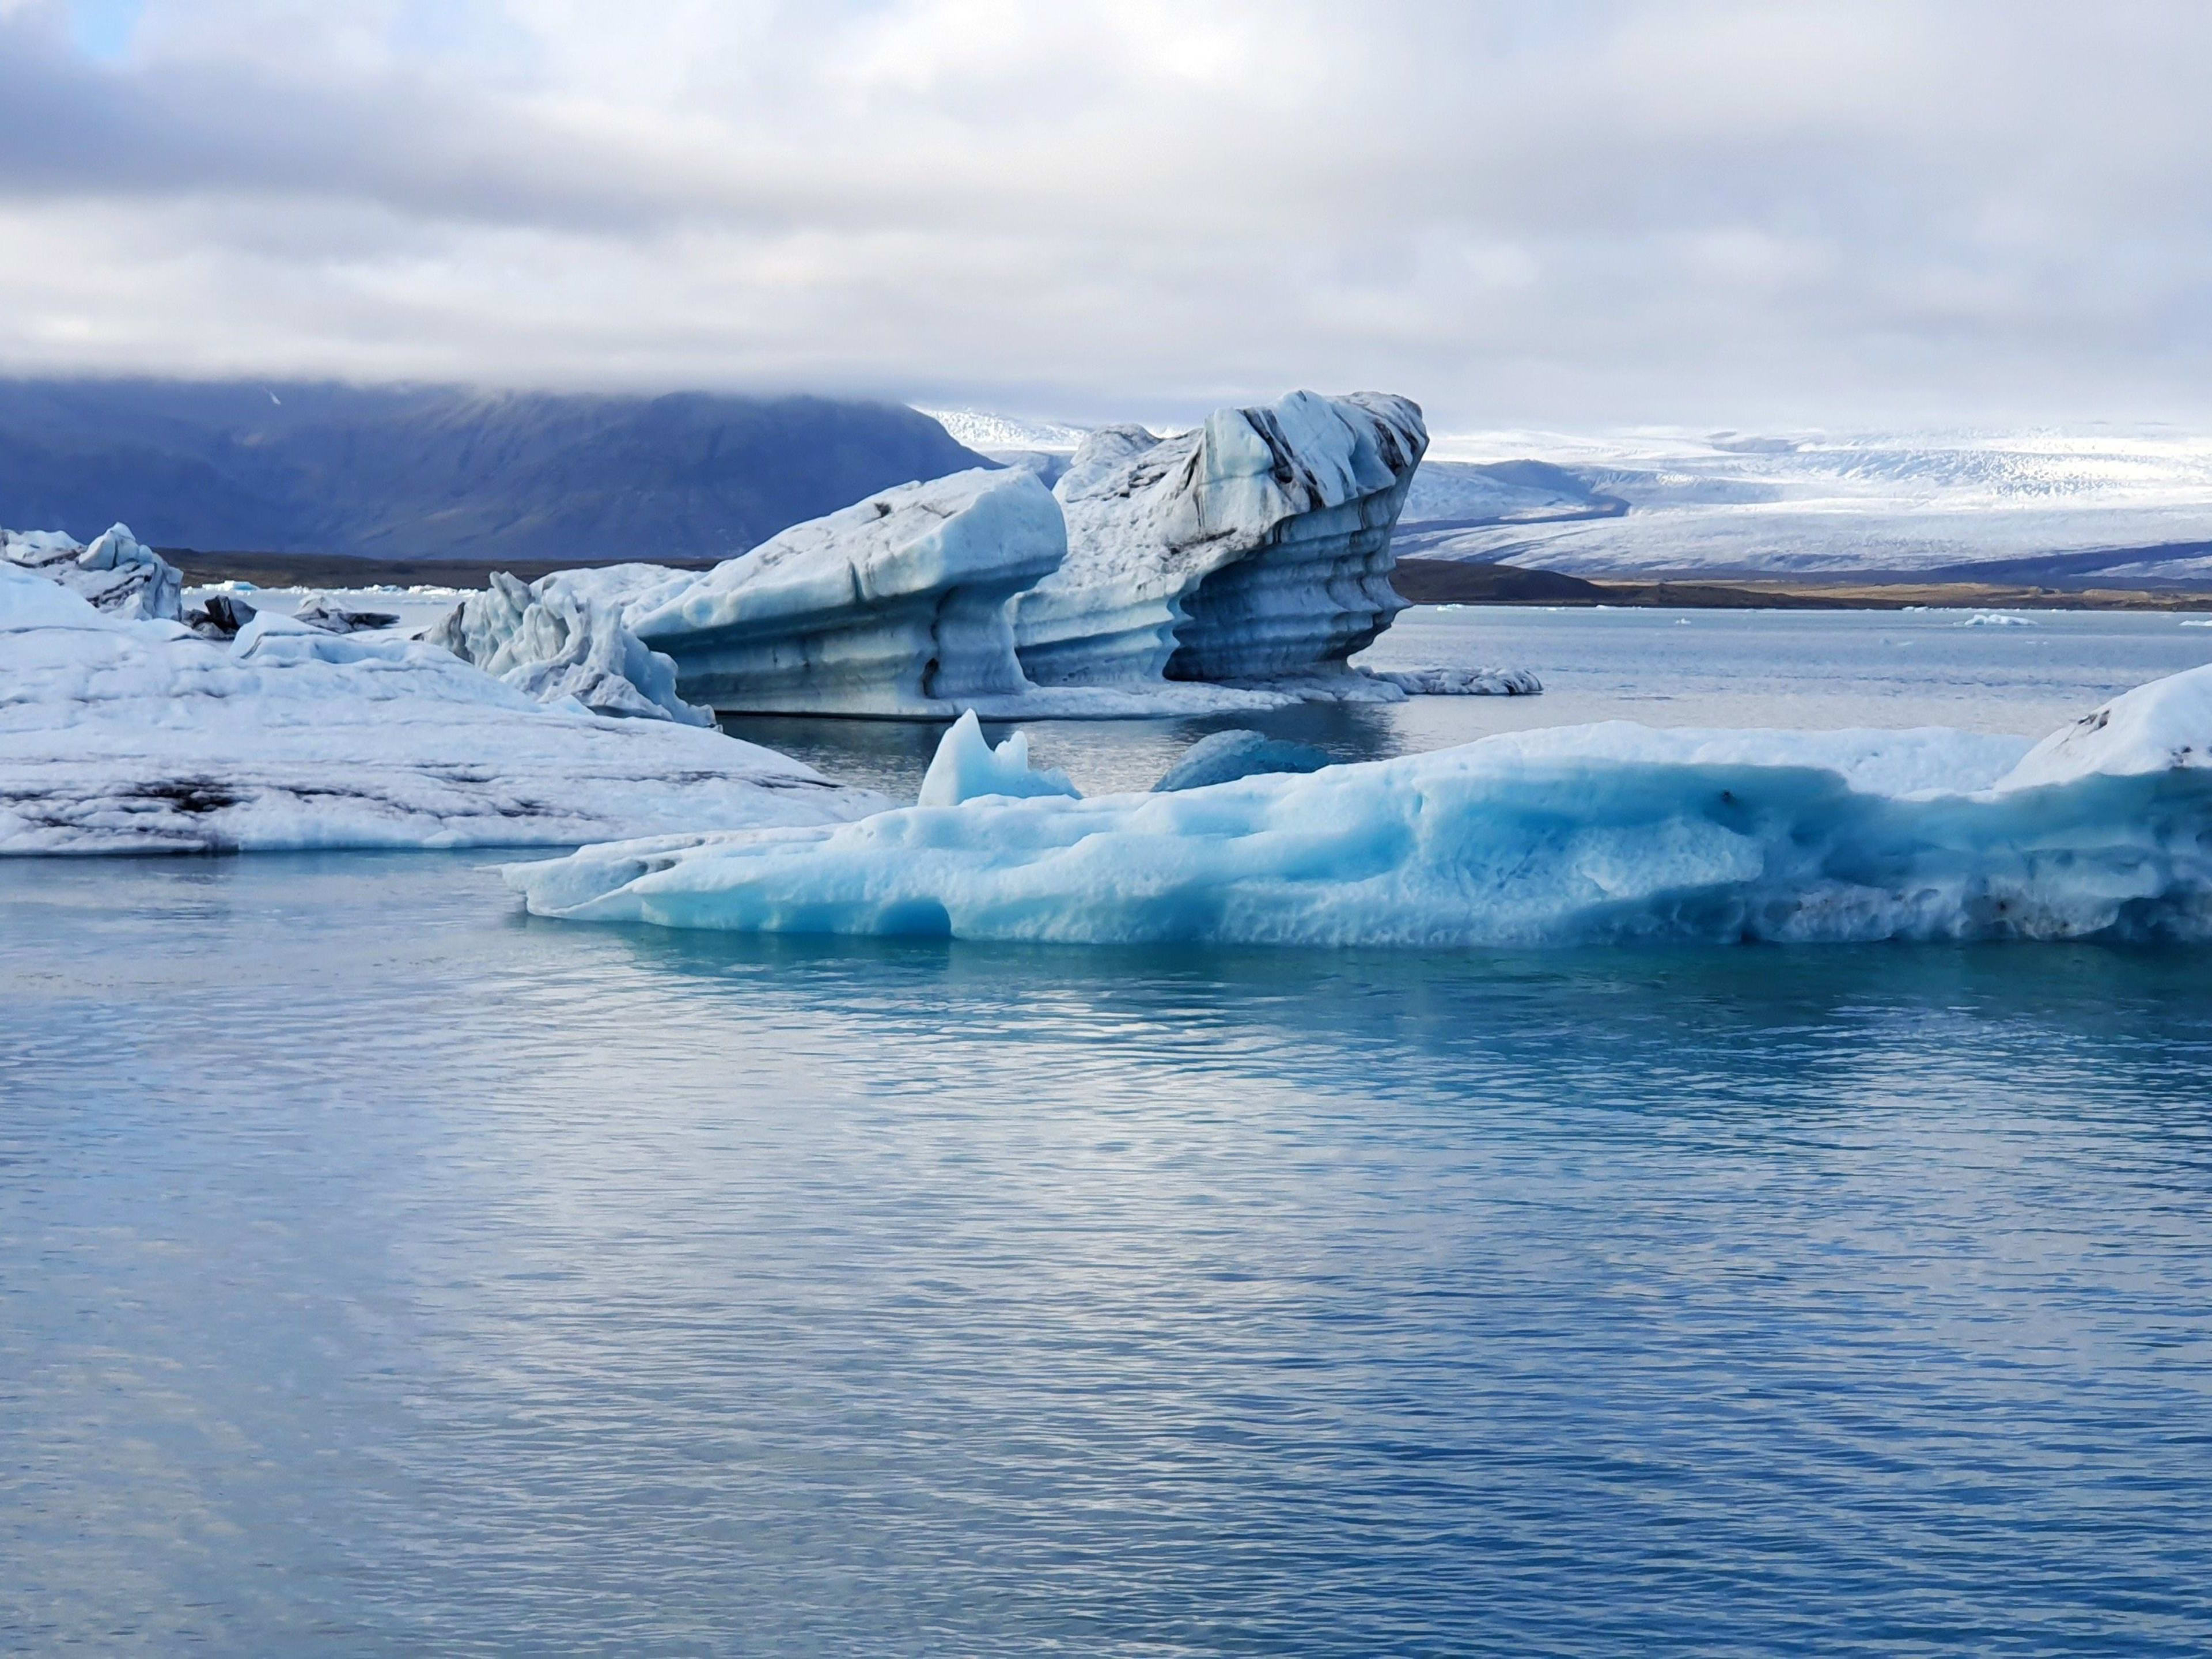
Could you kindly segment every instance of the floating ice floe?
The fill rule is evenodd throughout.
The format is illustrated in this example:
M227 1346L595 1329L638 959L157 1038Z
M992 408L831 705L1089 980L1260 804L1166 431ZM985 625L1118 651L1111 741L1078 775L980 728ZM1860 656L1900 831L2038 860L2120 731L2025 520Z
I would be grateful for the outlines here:
M1054 490L1066 520L1067 559L1020 599L1015 616L1020 660L1030 678L1042 685L1134 684L1168 680L1241 683L1305 679L1300 696L1326 692L1322 679L1358 680L1346 665L1406 604L1390 586L1391 532L1428 440L1419 408L1407 399L1374 393L1331 398L1301 391L1265 408L1218 410L1194 430L1159 441L1141 428L1108 427L1086 438Z
M1825 941L1948 939L2212 938L2212 666L2142 686L2042 742L1945 730L1806 732L1658 731L1623 723L1499 735L1449 750L1299 775L1257 776L1179 793L1080 799L997 798L899 810L837 826L680 836L600 847L507 872L537 915L692 927L1008 940L1421 946L1516 945L1626 939Z
M1527 670L1486 668L1429 668L1398 671L1372 670L1373 677L1394 685L1409 696L1528 696L1541 694L1542 687L1539 678Z
M0 559L65 586L105 613L128 618L177 620L181 613L182 578L178 569L137 539L127 526L117 523L88 546L58 531L21 532L0 530Z
M2039 625L2032 619L2000 612L1979 612L1961 623L1959 626L1978 628L2019 628L2033 627Z
M685 828L811 824L854 817L884 805L880 797L836 787L808 767L759 747L684 725L595 717L573 701L549 708L435 646L402 639L337 635L264 611L225 642L198 638L177 622L125 619L100 612L72 590L6 562L0 568L0 854L76 854L565 844Z

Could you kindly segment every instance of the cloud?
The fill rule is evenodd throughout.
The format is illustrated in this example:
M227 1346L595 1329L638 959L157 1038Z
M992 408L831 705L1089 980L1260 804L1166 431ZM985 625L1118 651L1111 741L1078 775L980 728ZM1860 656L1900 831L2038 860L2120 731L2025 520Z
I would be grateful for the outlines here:
M156 0L88 52L82 12L53 0L0 0L0 360L10 368L464 378L510 384L807 386L1066 414L1164 417L1296 385L1394 386L1421 398L1442 425L2203 419L2212 394L2212 138L2196 113L2212 51L2212 14L2194 4L1898 0L1887 5L1376 0L1356 10L1314 0L893 0L872 4L694 0L633 9L569 0Z

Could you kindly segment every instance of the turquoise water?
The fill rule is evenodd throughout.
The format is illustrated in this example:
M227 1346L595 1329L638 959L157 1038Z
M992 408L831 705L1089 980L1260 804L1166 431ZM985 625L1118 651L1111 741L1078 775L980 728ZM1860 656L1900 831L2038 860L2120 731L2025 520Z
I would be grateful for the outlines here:
M1088 951L756 941L539 924L517 915L479 856L318 855L0 866L0 1632L27 1651L865 1653L2201 1653L2212 1638L2212 1013L2201 957L2053 947L1409 955Z
M0 1647L31 1652L1338 1654L2203 1653L2212 1644L2212 979L2202 954L2054 947L1394 954L1048 950L690 936L530 921L482 855L355 855L0 864ZM1401 752L1509 725L1626 714L1669 723L1965 724L2036 732L2138 680L2212 658L2212 635L2165 617L2053 618L2041 629L1960 629L1958 617L1783 617L1418 611L1389 640L1403 662L1514 661L1547 677L1547 696L1298 712L1261 720L1349 756ZM1035 728L1040 752L1091 785L1149 781L1199 729L1170 723ZM935 739L929 727L823 721L788 726L832 770L909 788Z

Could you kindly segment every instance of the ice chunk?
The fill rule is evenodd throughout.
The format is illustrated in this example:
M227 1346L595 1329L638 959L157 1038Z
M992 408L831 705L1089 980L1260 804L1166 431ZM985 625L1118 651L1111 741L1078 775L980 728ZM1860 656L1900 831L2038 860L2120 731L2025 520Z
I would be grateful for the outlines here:
M1625 724L1502 735L1450 750L1295 776L1252 777L1182 793L1073 800L973 800L951 810L890 811L856 823L778 834L706 836L659 849L648 869L622 847L590 848L554 864L513 867L508 878L541 915L761 931L940 934L973 939L1451 946L1632 939L1831 941L1898 939L2212 938L2212 672L2209 667L2143 687L2021 759L2024 740L1946 731L1826 732L1653 731Z
M36 854L566 844L689 828L819 823L878 808L881 797L837 787L803 764L713 731L548 708L434 645L386 636L337 635L270 611L258 613L228 643L201 639L177 623L118 619L40 576L0 563L0 853Z
M1235 729L1212 734L1194 743L1153 787L1153 793L1170 793L1205 787L1251 775L1315 772L1331 763L1327 753L1310 746L1268 738L1257 731Z
M1107 684L1157 680L1258 681L1345 672L1346 659L1371 642L1404 604L1389 586L1391 530L1428 440L1418 406L1403 398L1369 393L1334 399L1300 391L1268 407L1218 410L1195 430L1157 441L1140 428L1108 428L1086 441L1054 490L1067 519L1068 556L1061 567L1020 599L1015 617L1022 667L1039 684Z
M199 636L212 640L232 640L258 614L258 608L233 593L217 592L209 594L202 604L182 617L184 623Z
M1030 767L1028 733L1017 731L994 750L987 742L975 712L965 712L943 736L921 785L918 804L922 806L949 806L981 797L1028 798L1049 795L1077 798L1079 792L1063 773Z
M10 563L37 573L77 592L100 611L127 618L177 620L181 617L182 577L177 568L136 539L128 527L118 522L86 547L59 532L18 532L0 530L0 554Z
M618 605L602 601L586 585L569 583L555 575L530 586L507 573L492 573L487 590L465 600L424 636L537 700L550 704L570 698L597 714L711 726L712 711L687 702L678 694L676 665L623 625Z
M1527 696L1541 694L1542 685L1536 675L1526 670L1496 668L1427 668L1401 671L1370 671L1376 677L1413 696Z
M349 633L375 630L392 627L399 622L398 613L349 610L324 596L318 595L295 612L295 620L335 633Z

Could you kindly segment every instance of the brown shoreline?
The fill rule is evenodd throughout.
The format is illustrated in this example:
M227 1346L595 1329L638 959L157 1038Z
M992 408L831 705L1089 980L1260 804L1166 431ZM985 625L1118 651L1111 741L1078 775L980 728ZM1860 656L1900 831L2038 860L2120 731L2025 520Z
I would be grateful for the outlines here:
M1437 560L1400 560L1392 580L1401 594L1415 604L1468 603L1557 606L1688 609L1901 610L1910 607L1990 608L2212 612L2212 592L2166 589L2092 588L2079 590L1966 582L1917 582L1840 578L1836 580L1739 579L1725 582L1663 580L1644 582L1586 579L1545 570Z

